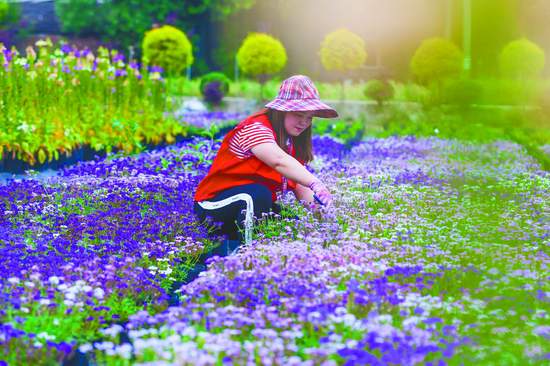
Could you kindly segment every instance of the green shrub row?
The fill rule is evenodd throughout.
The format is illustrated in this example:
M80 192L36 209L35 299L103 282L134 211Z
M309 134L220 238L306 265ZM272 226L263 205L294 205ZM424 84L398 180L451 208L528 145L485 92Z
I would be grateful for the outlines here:
M366 82L351 83L345 86L346 92L346 100L371 100L376 101L379 96L385 101L393 101L416 102L425 105L450 104L510 105L542 105L545 99L550 99L550 79L536 80L501 79L450 79L442 83L439 87L435 84L425 86L411 82L407 83L374 79ZM201 96L201 78L189 80L183 77L167 78L167 93L172 96ZM260 84L252 80L242 79L238 81L230 81L228 96L257 99L260 92ZM315 82L322 99L331 100L340 100L342 84L338 83ZM263 98L270 99L276 96L280 85L281 79L274 79L266 82L263 92Z

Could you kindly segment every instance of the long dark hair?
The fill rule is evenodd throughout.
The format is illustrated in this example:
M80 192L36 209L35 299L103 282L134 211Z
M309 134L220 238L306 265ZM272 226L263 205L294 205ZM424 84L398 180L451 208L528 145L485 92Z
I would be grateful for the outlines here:
M276 141L279 147L289 154L286 143L289 136L292 140L292 143L296 151L296 158L305 163L311 162L314 158L312 150L312 127L311 125L298 136L295 137L288 134L284 126L285 116L287 112L275 110L270 108L268 108L261 110L254 115L266 114L276 134Z

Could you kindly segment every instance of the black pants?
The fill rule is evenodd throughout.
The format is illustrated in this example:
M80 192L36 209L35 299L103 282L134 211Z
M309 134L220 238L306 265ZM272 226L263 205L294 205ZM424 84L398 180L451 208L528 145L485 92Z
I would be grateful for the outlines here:
M272 193L266 186L259 184L249 184L231 188L218 193L214 198L198 203L194 202L194 210L199 219L202 221L209 217L215 222L222 222L221 228L215 231L212 235L224 235L230 240L237 240L242 243L250 239L242 234L251 234L252 225L254 219L260 219L267 214L275 213L280 214L280 206L272 201ZM242 233L243 229L246 233Z

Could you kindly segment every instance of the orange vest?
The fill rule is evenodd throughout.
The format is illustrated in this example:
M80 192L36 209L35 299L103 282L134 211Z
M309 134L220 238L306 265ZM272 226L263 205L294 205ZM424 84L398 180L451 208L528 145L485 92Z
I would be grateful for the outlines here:
M276 134L266 114L257 114L249 117L242 121L232 130L226 135L207 175L199 184L194 197L195 201L203 201L213 198L218 193L229 188L248 184L257 183L264 185L271 190L273 202L277 199L276 192L282 190L282 186L283 178L281 174L257 158L253 155L244 159L239 158L229 150L229 143L237 131L250 124L256 122L260 122L265 126L272 130L276 138ZM288 179L287 189L292 190L296 189L296 183ZM291 155L295 158L295 150L293 146L291 148Z

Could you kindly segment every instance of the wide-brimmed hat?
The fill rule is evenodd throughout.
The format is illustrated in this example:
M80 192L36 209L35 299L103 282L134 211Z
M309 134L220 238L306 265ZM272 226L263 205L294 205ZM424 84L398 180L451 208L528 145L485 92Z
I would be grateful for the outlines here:
M314 111L316 117L327 118L333 118L338 117L338 113L331 107L324 103L320 100L318 91L309 77L302 75L295 75L283 81L280 87L277 97L265 105L265 107L287 112L292 111Z

